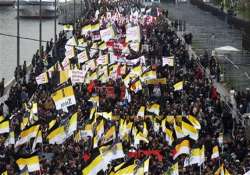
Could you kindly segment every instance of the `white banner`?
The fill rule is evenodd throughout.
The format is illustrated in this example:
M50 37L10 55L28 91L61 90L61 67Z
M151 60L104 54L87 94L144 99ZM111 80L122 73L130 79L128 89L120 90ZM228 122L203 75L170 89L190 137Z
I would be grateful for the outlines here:
M87 61L88 59L87 51L85 50L82 51L82 52L77 55L78 59L78 63L82 63Z
M66 51L71 50L74 46L78 46L77 45L76 41L74 37L72 37L69 39L68 40L65 46Z
M114 32L112 28L113 27L108 27L110 28L104 29L100 31L101 39L106 42L108 41L114 37Z
M102 55L97 58L96 60L96 64L99 65L105 65L109 63L109 61L108 54L104 55Z
M170 56L172 57L163 57L162 60L162 66L168 65L169 66L174 66L174 56Z
M59 110L73 105L76 104L75 96L73 95L74 96L64 97L63 99L56 101L55 100L56 109Z
M63 60L61 64L62 64L63 70L70 70L70 63L69 58L65 57L65 59ZM59 69L61 72L61 68L59 65Z
M126 42L133 41L139 41L139 43L141 39L140 32L140 27L138 26L133 26L135 27L131 27L127 28L126 33Z
M86 75L87 71L83 70L71 70L70 72L70 76L72 84L79 83L83 83Z
M65 57L69 58L73 58L75 56L75 52L73 47L69 47L71 48L65 51Z
M95 44L96 45L92 44L94 45L90 48L89 55L91 59L96 53L98 53L99 49L98 51L98 46Z
M43 84L49 83L48 82L47 72L45 72L36 77L36 81L38 85Z
M85 64L85 69L88 70L89 70L89 69L93 71L94 70L96 69L96 64L94 59L90 59L92 60L88 60Z
M99 66L98 69L97 75L100 76L103 74L109 75L108 74L108 66L106 65L104 66Z
M140 58L135 58L137 59L127 60L126 59L126 64L130 66L132 66L138 64L140 62Z

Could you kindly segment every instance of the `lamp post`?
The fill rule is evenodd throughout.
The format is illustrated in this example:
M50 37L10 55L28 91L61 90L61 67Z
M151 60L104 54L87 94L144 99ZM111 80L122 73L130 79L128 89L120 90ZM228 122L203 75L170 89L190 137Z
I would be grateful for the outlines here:
M54 49L53 47L54 51L55 57L57 57L57 48L56 44L57 40L56 42L57 38L57 4L56 0L54 2L54 12L55 10L54 15Z
M75 25L76 19L76 12L75 11L76 7L75 0L73 2L73 7L74 5L73 10L73 16L74 14L73 18L74 22L73 20L73 27Z
M39 9L39 43L40 57L42 57L42 0L40 0Z
M17 66L21 65L20 64L20 25L19 10L19 0L17 0Z
M57 4L56 0L54 2L54 12L55 10L54 15L54 43L56 43L57 31Z
M83 3L82 0L81 1L81 16L83 13L83 6L82 8Z
M68 0L65 0L65 6L64 11L65 9L65 15L64 13L65 16L64 23L67 23L67 13L68 9L67 4L68 6L67 1Z

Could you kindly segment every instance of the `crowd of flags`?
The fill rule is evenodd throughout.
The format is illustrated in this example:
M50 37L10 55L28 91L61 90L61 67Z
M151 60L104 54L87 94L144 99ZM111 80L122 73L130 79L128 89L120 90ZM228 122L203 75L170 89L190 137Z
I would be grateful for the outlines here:
M93 137L93 149L97 149L99 153L91 162L88 166L83 169L83 175L89 175L96 174L100 171L112 161L121 158L125 157L121 143L99 147L98 142L101 140L103 144L106 144L118 137L122 140L134 140L134 146L138 145L141 141L149 143L148 136L148 128L146 123L144 122L142 131L139 131L133 124L133 122L128 122L121 118L119 120L119 129L114 125L105 130L107 122L114 119L113 118L112 112L96 112L96 108L93 107L90 114L92 119L92 123L86 124L83 130L78 130L77 125L78 120L77 113L72 115L64 126L60 126L51 131L46 138L49 142L49 144L63 144L67 138L71 137L75 133L74 138L76 142L80 142L84 137L88 136ZM190 139L197 141L199 137L198 134L201 127L200 123L193 115L189 115L184 118L180 118L178 119L173 116L167 116L160 121L162 122L156 122L152 117L150 118L155 130L158 131L160 126L164 132L165 130L165 137L169 146L174 146L172 152L174 161L181 155L186 155L184 167L196 164L199 166L205 162L205 146L198 148L191 148ZM13 144L17 147L29 142L33 137L34 139L32 149L35 153L37 143L43 143L42 133L40 129L40 125L34 125L22 130L15 142L14 131L9 132L10 128L8 124L3 124L7 121L0 123L2 124L0 129L10 133L5 142L5 145ZM38 155L27 158L21 158L16 161L17 164L21 170L27 166L28 173L29 172L40 170L39 159ZM117 171L112 173L120 175L124 171L133 173L137 172L137 173L149 171L148 169L149 159L147 159L144 164L139 167L135 164L131 164L125 167L126 161L120 166L124 168L116 167ZM147 106L141 106L138 111L137 115L141 117L146 117L145 113L148 112L155 116L159 116L160 112L160 105L155 103ZM219 152L219 146L215 145L210 159L216 159L220 157ZM170 169L171 174L178 174L178 161ZM229 174L228 170L221 166L217 172ZM98 104L99 98L100 97L94 96L89 100ZM53 128L56 122L54 119L49 124L49 129ZM172 143L185 138L185 139L175 145ZM102 119L97 123L97 118ZM132 133L132 138L128 137Z

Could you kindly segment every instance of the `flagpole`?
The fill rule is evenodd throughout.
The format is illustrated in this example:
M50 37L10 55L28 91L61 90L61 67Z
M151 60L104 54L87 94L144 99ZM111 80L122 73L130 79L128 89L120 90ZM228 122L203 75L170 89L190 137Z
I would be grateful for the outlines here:
M40 58L42 58L42 0L40 0L39 3L39 44Z
M175 74L176 68L175 61L175 57L174 59L174 73L173 77L174 75L174 81L175 79Z
M54 3L54 12L55 10L54 15L54 49L55 57L57 57L57 50L56 46L57 40L57 0L55 0Z
M203 165L200 165L200 175L202 175L202 173L201 166Z
M42 143L41 147L42 145L41 151L42 149L42 153L44 153L43 148L44 144L43 143L43 135L42 137Z
M32 153L31 141L29 139L28 146L31 153Z
M76 1L74 0L73 3L73 17L74 23L73 21L74 28L75 30L76 17L76 11L75 13L76 7Z

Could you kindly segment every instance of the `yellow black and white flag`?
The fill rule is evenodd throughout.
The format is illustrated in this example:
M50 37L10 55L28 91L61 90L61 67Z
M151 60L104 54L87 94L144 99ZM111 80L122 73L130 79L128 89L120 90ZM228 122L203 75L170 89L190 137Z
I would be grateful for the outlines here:
M40 169L39 156L31 156L33 157L25 158L19 158L16 162L20 170L23 170L25 167L26 165L28 168L28 172L32 172L39 171Z
M39 130L37 135L33 142L32 151L35 152L35 150L37 143L43 143L42 138L42 134L41 130Z
M100 152L103 157L105 161L105 162L110 163L111 163L111 161L122 158L126 157L125 156L123 149L122 143L117 143L113 145L103 146L99 148Z
M51 95L52 98L56 106L57 111L58 110L66 108L75 104L76 104L76 101L73 88L72 86L68 86L66 87L65 87L56 91L56 92Z
M147 111L152 113L156 115L159 115L160 113L160 105L156 103L153 103L147 106Z
M175 84L174 85L174 91L178 91L183 89L183 85L184 83L185 82L181 81Z
M47 140L48 138L50 144L61 144L65 141L66 137L65 129L64 126L60 126L62 127L59 127L51 132L47 137Z
M137 116L144 117L145 111L145 106L141 106L137 114Z
M64 83L67 82L70 77L69 75L69 71L67 70L64 70L60 71L55 71L51 73L51 79L52 83L56 86Z
M0 122L2 122L5 118L2 114L0 117Z
M38 85L43 84L49 83L48 82L48 74L49 73L45 72L41 74L36 77L36 81Z
M8 138L6 139L4 144L6 148L8 145L14 145L15 143L15 138L14 131L11 131L9 134Z
M30 140L31 139L37 136L37 134L39 130L40 125L36 125L32 126L29 128L25 130L20 133L19 138L16 143L15 146L16 147L24 144L25 143L29 142Z
M68 137L70 137L74 132L75 131L77 130L77 120L78 116L77 113L74 113L70 118L67 124L66 130L67 136Z
M82 171L82 175L92 175L99 174L97 173L103 169L103 168L107 168L105 167L104 166L105 162L104 161L104 157L100 154L99 149L95 149L91 152L94 154L91 154L91 161Z
M0 134L7 133L9 133L10 129L10 128L9 124L10 126L9 120L7 120L0 123Z

